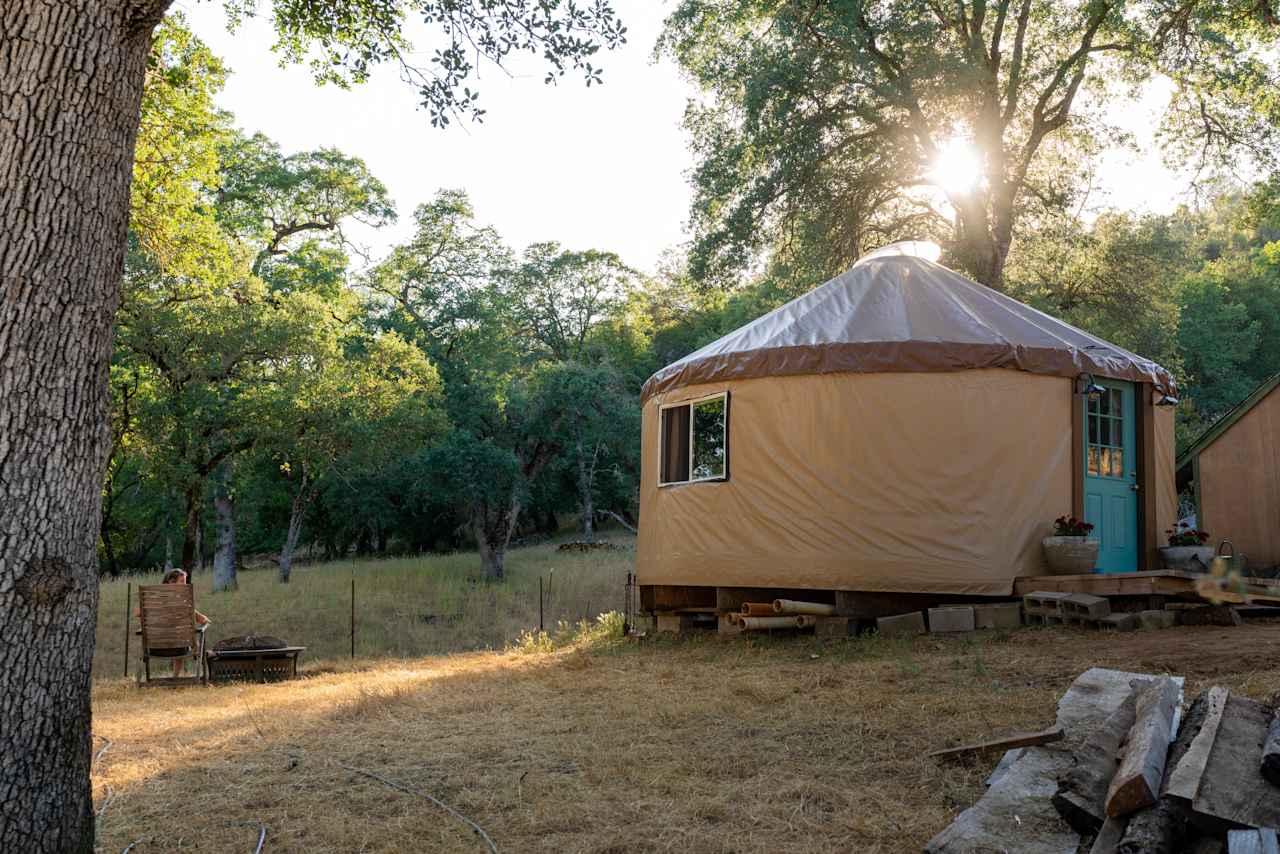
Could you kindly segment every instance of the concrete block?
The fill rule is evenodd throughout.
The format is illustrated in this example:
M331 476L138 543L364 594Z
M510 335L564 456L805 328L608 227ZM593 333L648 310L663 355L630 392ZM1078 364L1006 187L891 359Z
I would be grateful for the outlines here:
M1067 621L1094 622L1107 616L1111 613L1108 598L1082 593L1074 593L1059 601L1062 615Z
M1145 629L1157 629L1170 628L1176 624L1176 613L1164 610L1145 610L1138 613L1138 617L1141 627Z
M931 633L965 632L975 630L975 618L973 606L944 606L929 609L928 614L929 629Z
M1062 592L1050 591L1038 591L1024 595L1024 611L1029 618L1033 616L1045 618L1042 622L1056 621L1062 618L1061 602L1071 594Z
M1236 609L1226 605L1206 605L1196 607L1177 609L1166 607L1166 611L1175 614L1177 625L1191 625L1238 626L1242 624L1242 616Z
M1009 602L978 605L973 606L975 621L975 628L1016 628L1022 625L1022 604L1018 602Z
M877 618L876 623L878 633L884 637L906 637L923 634L927 631L923 615L920 610L898 615Z
M679 634L694 627L695 621L694 616L683 614L657 614L655 620L655 633L666 633Z
M1132 613L1114 613L1097 621L1097 625L1101 628L1107 628L1122 632L1126 632L1135 631L1139 626L1140 622L1138 616Z

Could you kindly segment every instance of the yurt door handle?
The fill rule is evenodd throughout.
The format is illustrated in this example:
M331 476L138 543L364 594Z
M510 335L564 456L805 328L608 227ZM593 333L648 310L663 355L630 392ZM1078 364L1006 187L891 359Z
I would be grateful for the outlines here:
M1140 490L1140 486L1138 484L1134 483L1135 484L1131 484L1130 488L1131 490L1136 492Z

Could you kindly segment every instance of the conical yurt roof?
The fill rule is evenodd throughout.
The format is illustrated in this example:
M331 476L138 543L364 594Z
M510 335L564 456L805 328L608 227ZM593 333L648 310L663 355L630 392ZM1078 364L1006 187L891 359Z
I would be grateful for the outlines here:
M1172 376L1161 366L977 283L922 256L919 243L891 245L861 258L849 271L656 372L644 385L642 399L687 385L770 376L843 372L940 372L984 368L1009 368L1040 374L1073 377L1085 372L1101 377L1150 383L1169 395L1176 391Z

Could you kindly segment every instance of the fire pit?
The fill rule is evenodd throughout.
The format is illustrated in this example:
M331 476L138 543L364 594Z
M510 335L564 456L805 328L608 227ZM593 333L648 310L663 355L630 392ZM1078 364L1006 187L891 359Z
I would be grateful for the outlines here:
M290 646L281 639L265 635L246 635L221 640L206 651L205 679L208 683L281 681L296 678L298 656L307 648L302 646Z

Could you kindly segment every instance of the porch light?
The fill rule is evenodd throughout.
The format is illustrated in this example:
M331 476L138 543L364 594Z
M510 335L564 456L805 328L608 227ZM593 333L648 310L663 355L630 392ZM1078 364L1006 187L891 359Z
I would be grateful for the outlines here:
M1096 383L1092 374L1086 372L1080 374L1076 380L1076 390L1078 394L1087 395L1090 399L1095 400L1099 399L1106 389Z

